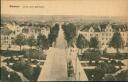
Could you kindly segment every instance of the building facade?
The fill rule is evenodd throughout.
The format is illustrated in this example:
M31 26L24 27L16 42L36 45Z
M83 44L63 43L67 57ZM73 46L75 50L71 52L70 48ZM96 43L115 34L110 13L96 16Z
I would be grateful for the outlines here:
M25 37L26 39L30 37L30 36L34 36L35 38L36 39L40 32L43 36L44 34L47 38L48 36L48 35L50 32L50 28L45 26L44 27L40 27L28 26L21 26L17 24L13 23L9 24L10 23L6 24L0 27L1 33L1 47L6 47L7 48L12 46L10 45L14 45L14 41L17 35L21 34L25 35Z
M103 25L91 25L83 26L83 27L79 32L78 30L78 34L80 34L84 35L85 38L89 41L91 40L89 39L93 37L97 37L97 39L98 39L100 43L99 42L99 47L102 49L108 48L108 45L113 36L114 32L119 31L121 35L124 45L125 47L128 42L128 28L124 26L121 27L117 29L118 28L114 28L112 24L105 24Z

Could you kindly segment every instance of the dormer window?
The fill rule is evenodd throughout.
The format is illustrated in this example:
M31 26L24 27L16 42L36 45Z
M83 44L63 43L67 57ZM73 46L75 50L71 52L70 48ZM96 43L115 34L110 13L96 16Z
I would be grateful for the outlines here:
M94 32L93 29L93 28L92 26L89 30L89 32Z

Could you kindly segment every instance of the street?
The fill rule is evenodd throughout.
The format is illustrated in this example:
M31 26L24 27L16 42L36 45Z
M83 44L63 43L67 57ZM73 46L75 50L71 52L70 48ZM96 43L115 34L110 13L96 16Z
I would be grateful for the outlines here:
M39 76L38 81L64 81L68 80L67 71L67 66L66 53L65 49L66 45L66 40L65 42L63 31L61 27L61 26L60 24L60 28L58 36L56 43L56 44L55 48L51 48L46 52L48 53L46 61L42 68L41 72Z

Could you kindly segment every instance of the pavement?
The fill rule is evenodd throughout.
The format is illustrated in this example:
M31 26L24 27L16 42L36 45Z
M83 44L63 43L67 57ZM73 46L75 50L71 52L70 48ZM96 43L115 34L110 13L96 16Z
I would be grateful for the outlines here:
M42 68L41 72L39 76L38 81L66 81L68 80L67 71L67 61L65 48L66 46L66 42L64 38L64 34L62 29L60 24L60 28L57 40L56 39L56 44L55 48L53 48L51 47L47 52L48 54L45 62Z
M48 50L48 55L46 60L42 68L41 72L39 76L38 81L59 81L68 80L67 75L67 66L66 59L65 50L64 49L54 48L50 48L49 52Z

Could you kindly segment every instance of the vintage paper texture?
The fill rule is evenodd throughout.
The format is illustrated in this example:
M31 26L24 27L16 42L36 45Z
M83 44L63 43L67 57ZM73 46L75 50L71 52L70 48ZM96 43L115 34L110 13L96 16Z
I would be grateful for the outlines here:
M28 82L32 80L37 81L90 81L101 80L105 81L116 80L124 80L128 81L128 26L128 0L1 0L1 19L4 20L6 19L11 21L12 26L7 26L9 22L4 21L4 23L2 23L1 28L2 29L6 27L12 30L17 32L15 26L19 24L15 23L20 20L23 24L24 21L36 23L36 21L41 22L45 25L45 21L49 26L43 27L46 29L40 29L42 34L46 35L47 38L51 32L50 27L51 25L51 27L57 23L59 27L58 36L55 42L48 49L43 47L43 48L38 45L31 48L30 45L26 54L30 54L27 58L21 53L24 49L26 45L25 45L20 48L19 45L14 47L12 45L11 43L4 45L4 40L6 39L1 39L1 53L2 51L1 58L1 81L9 81L13 82L28 81ZM89 54L96 54L97 49L94 53L90 52L87 52L86 48L82 48L73 47L75 43L70 46L65 39L65 34L64 36L65 30L61 28L63 24L67 23L68 27L68 23L72 23L78 27L76 28L79 34L81 33L80 30L84 24L86 24L89 20L89 23L94 24L98 22L98 21L103 22L105 18L110 24L114 24L112 20L116 21L117 25L121 23L118 22L123 22L124 26L126 25L125 29L119 33L124 33L124 38L123 36L124 44L127 45L123 48L121 48L120 53L118 51L117 53L126 54L122 56L121 55L122 59L118 58L113 58L113 56L109 58L102 56L100 58L98 61L94 59L93 58L91 65L90 62L90 56L83 60L81 59L85 57L81 54L91 53ZM46 59L40 59L40 56L36 59L31 58L30 55L31 55L29 50L35 50L33 49L37 50L38 54L42 53L46 55ZM96 70L97 65L96 62L101 63L99 62L104 62L103 64L107 66L108 65L108 68L102 68L102 65L100 70L99 71L97 67L98 73ZM13 49L14 51L13 55L17 53L15 53L16 51L21 55L12 56L12 55L7 56L7 52L12 53ZM12 37L17 35L15 34L9 35L5 35L1 34L1 38L8 37ZM109 68L110 64L106 63L106 61L109 62L118 62L118 64L114 64L112 63L113 68ZM15 66L20 66L21 64L25 66L27 61L28 62L29 62L28 66L31 66L29 67L21 67L21 69ZM116 50L116 48L114 52L108 49L108 47L103 49L105 51L107 48L109 53L111 53L116 54ZM33 35L38 38L38 34L37 36L36 33L29 33L24 36L26 36ZM12 58L14 58L15 62L8 61L8 60ZM96 33L102 33L100 32L92 32L92 35ZM73 38L72 42L75 42L78 41ZM98 48L100 52L102 52L102 48ZM94 29L90 27L89 32ZM17 61L22 62L15 65ZM122 77L119 77L118 74L122 74ZM34 64L31 62L35 62L34 61L39 63ZM7 40L8 42L12 40L8 39ZM43 62L43 65L41 65L41 62ZM114 70L110 70L108 69L113 69L114 67ZM93 65L94 61L96 63ZM5 68L7 72L9 73L5 72ZM20 69L24 70L26 71L20 71L22 70ZM79 25L80 25L81 28L79 28ZM23 28L26 27L26 26L23 26ZM11 45L13 48L10 48ZM35 70L33 70L34 68L35 66ZM49 46L46 42L45 44L47 44ZM90 46L89 49L91 49ZM15 18L18 17L20 18ZM22 30L21 33L23 32ZM112 34L114 33L113 31ZM98 37L101 38L103 37Z

